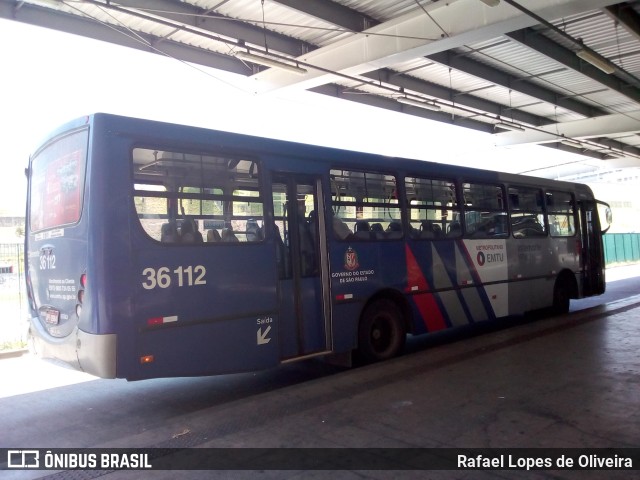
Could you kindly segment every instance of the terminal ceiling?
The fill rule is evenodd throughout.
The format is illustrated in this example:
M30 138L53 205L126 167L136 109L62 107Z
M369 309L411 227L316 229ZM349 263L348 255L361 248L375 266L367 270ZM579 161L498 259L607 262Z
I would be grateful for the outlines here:
M493 134L497 145L538 144L603 160L613 168L640 165L640 1L579 0L124 0L120 1L98 0L0 0L0 18L56 29L253 77L257 92L296 88Z

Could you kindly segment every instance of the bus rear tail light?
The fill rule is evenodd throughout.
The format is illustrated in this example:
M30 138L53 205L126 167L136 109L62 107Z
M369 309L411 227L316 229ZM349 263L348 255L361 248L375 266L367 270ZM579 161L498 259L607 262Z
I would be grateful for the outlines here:
M85 289L87 282L87 276L84 272L80 277L79 286L77 295L76 314L79 318L80 317L85 294Z
M143 364L149 364L154 362L154 356L152 355L147 355L140 357L140 363Z

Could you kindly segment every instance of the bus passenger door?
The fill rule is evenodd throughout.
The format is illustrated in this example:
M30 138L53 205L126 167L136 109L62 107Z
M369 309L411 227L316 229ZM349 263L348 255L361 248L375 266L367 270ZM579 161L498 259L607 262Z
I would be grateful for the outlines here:
M325 230L324 217L318 213L324 211L321 193L321 182L319 178L298 175L274 174L272 180L276 241L279 282L279 300L280 304L279 333L282 360L329 351L330 346L327 302L323 298L324 291L323 284L328 286L328 270L326 256Z
M604 271L605 263L602 239L602 233L598 216L597 203L591 200L583 200L579 202L580 215L582 250L582 264L583 296L590 296L604 293L605 289L605 278Z

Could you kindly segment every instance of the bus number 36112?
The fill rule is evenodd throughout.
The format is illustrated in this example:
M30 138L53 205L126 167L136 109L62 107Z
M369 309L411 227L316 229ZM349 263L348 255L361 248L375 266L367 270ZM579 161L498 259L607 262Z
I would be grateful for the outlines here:
M206 285L206 268L200 264L194 267L190 266L186 267L179 266L175 270L171 271L169 267L161 267L157 269L151 268L145 268L141 274L147 278L142 284L142 287L148 290L158 287L163 289L170 287L175 281L179 287L201 285Z

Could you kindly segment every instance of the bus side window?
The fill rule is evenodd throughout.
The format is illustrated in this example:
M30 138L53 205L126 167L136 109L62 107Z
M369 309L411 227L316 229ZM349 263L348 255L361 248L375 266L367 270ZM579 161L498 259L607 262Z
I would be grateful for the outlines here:
M258 161L241 156L232 157L216 151L204 152L172 151L149 148L134 148L132 152L134 200L138 220L148 236L157 241L187 245L205 243L212 246L225 242L258 242L263 240L262 232L264 213Z
M484 238L505 237L509 234L504 220L507 216L506 203L504 200L504 191L502 186L497 184L463 183L463 193L465 201L464 209L465 235L468 238Z
M199 230L197 222L191 218L183 219L180 230L180 239L181 243L203 243L203 239L202 235Z
M221 237L221 241L224 242L233 242L231 243L239 242L239 240L231 228L227 227L226 227L222 229Z
M332 224L335 236L341 240L345 240L353 235L347 224L340 218L336 215L332 215Z
M509 187L509 195L511 226L514 238L522 238L540 236L546 236L547 233L545 227L543 201L542 192L538 189L522 187Z
M375 241L389 239L403 238L402 216L397 196L397 184L395 176L376 172L333 169L330 171L332 195L333 227L335 237L341 240Z
M254 242L259 241L263 239L263 235L262 230L259 225L256 219L251 218L247 220L246 227L246 238L248 242Z
M546 204L550 234L554 237L570 237L575 235L575 202L572 194L568 192L548 191L546 194Z
M456 219L460 215L458 205L455 181L416 177L405 177L405 187L407 194L407 203L409 208L410 234L414 239L427 239L431 240L449 237L455 237L461 235L461 230L454 225L460 226Z
M162 224L161 229L161 242L166 243L173 243L177 242L178 238L177 230L175 222L172 221Z

